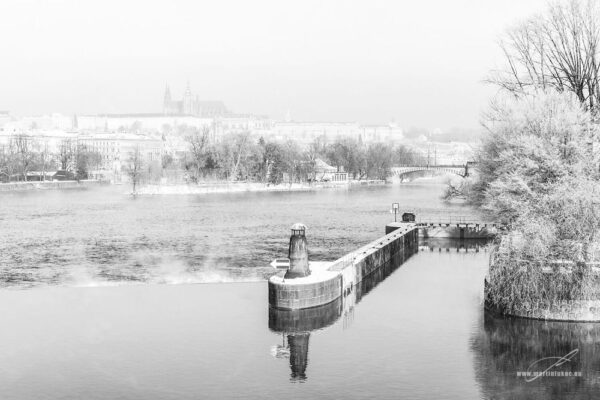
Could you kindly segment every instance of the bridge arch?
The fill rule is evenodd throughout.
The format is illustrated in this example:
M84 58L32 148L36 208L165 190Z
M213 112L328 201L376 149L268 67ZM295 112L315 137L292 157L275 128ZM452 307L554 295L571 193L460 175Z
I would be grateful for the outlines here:
M455 174L464 178L468 177L470 172L470 168L474 167L474 162L468 162L463 165L411 165L394 167L391 169L392 177L397 177L401 178L405 176L409 176L415 173L425 171L430 171L436 173L450 173Z

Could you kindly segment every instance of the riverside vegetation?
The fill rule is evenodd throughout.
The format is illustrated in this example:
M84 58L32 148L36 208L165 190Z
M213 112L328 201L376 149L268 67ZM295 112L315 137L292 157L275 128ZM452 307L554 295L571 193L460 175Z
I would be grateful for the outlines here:
M489 116L489 133L484 140L479 155L480 176L467 194L472 202L481 206L496 219L509 224L509 232L500 238L501 244L490 266L488 294L490 301L508 312L537 303L553 304L561 300L595 299L598 295L598 278L591 265L599 261L600 221L600 176L598 170L598 156L591 147L590 138L597 140L597 128L592 126L591 116L571 95L552 93L523 98L517 101L496 106ZM552 273L548 273L547 267L554 267Z
M309 144L301 144L291 138L286 140L267 140L253 136L248 132L226 134L219 141L211 140L212 134L209 128L200 129L183 125L178 127L178 131L172 133L185 141L186 152L168 151L166 146L159 159L148 160L138 146L121 159L121 168L129 177L135 187L141 184L157 183L164 179L171 182L187 181L192 183L215 182L251 182L272 184L319 181L319 159L341 171L347 172L351 179L385 179L389 176L393 165L427 163L426 158L417 151L405 145L384 143L362 143L360 139L341 137L330 141L324 136L318 137ZM26 181L30 172L35 171L45 180L52 179L50 171L63 170L73 179L86 179L102 168L102 155L71 139L63 140L55 153L49 151L48 146L37 142L26 134L16 134L4 145L0 145L0 182ZM109 169L114 169L114 161Z
M493 72L490 80L504 89L508 96L495 99L482 119L486 132L478 153L479 176L448 188L447 197L459 195L488 212L494 219L507 223L510 229L498 239L499 243L490 264L486 299L506 313L525 311L534 304L550 307L564 300L592 300L600 298L600 283L595 265L600 261L600 213L599 104L600 100L599 71L600 15L594 2L571 1L549 5L547 12L512 28L501 43L507 60L507 70Z

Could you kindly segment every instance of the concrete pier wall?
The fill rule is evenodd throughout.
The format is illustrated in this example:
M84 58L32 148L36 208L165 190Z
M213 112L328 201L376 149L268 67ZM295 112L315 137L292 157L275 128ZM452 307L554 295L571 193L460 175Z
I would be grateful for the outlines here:
M276 281L272 279L269 280L269 305L283 309L299 309L315 307L330 303L340 297L342 284L341 276L338 274L332 274L331 276L322 280L311 280L307 282L293 283L293 279L284 280L283 282Z
M342 276L342 295L347 295L356 289L357 284L388 262L396 255L402 254L407 250L418 246L418 233L415 225L405 223L395 230L379 239L347 255L336 261L329 269L333 271L340 271Z
M284 309L300 309L320 306L331 302L342 296L346 296L356 290L357 286L363 279L376 271L398 255L407 253L418 246L418 230L415 224L405 223L398 227L392 232L338 259L322 270L312 270L310 276L302 278L286 279L280 276L271 277L268 284L269 290L269 304L273 307Z

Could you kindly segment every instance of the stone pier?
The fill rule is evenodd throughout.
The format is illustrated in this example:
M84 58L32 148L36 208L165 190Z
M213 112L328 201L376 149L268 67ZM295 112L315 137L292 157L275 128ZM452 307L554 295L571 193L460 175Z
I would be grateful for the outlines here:
M411 251L418 246L418 229L416 224L410 223L401 223L392 231L380 238L332 262L309 262L309 275L297 274L292 274L293 277L277 275L270 278L268 283L269 291L269 304L273 307L290 310L317 307L330 303L341 297L346 296L356 290L358 284L365 278L372 274L395 257ZM292 259L292 244L290 244L290 259ZM302 251L307 247L300 246Z

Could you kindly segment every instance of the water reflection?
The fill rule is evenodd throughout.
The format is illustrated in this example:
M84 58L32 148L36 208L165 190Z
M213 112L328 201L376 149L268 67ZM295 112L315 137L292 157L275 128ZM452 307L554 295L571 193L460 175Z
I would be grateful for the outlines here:
M269 307L269 327L272 331L282 333L283 340L281 345L276 346L273 352L276 357L281 358L289 357L291 372L291 380L306 380L306 372L308 361L308 346L311 331L325 328L333 324L342 315L343 307L343 301L341 297L326 305L307 309L293 310L283 310Z
M576 399L596 398L600 392L600 324L586 323L551 322L498 316L488 312L482 312L483 316L478 328L472 339L471 348L474 354L475 374L482 391L482 397L490 399L530 399L534 398L553 399L565 398ZM557 375L573 375L571 376L543 376L532 380L532 376L524 377L522 372L533 372L546 370ZM559 359L542 359L550 357L564 357L570 359L561 363ZM556 362L560 364L552 367Z
M365 296L390 275L418 250L418 246L407 246L403 252L399 252L388 262L383 265L359 283L354 291L326 305L307 309L295 310L285 310L269 307L269 329L282 334L282 344L272 347L272 354L278 358L289 358L291 372L290 377L292 381L303 381L307 379L306 371L308 364L309 341L311 332L317 330L326 328L334 323L343 315L344 328L349 327L353 317L354 308Z
M419 251L444 252L474 252L487 251L490 240L485 238L479 239L461 239L439 238L419 238Z

